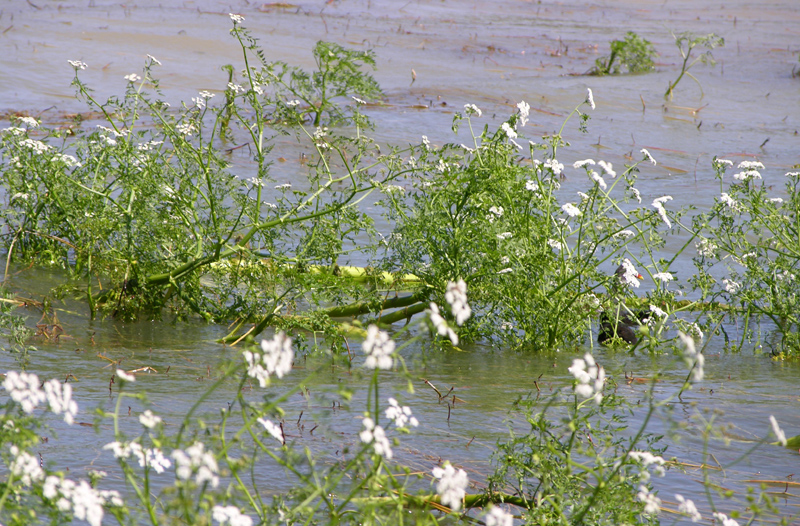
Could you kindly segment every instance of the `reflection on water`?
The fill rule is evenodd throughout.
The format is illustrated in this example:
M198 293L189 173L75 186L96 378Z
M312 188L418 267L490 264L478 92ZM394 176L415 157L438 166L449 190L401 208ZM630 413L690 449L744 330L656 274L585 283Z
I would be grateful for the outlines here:
M597 103L586 136L568 126L566 135L571 144L559 158L566 165L585 157L603 158L621 167L646 146L660 163L643 167L639 186L645 201L669 193L674 204L707 207L719 190L709 163L715 154L732 160L757 159L765 164L764 178L779 193L784 172L799 159L800 89L791 69L797 65L796 27L800 27L800 4L787 0L765 6L741 0L717 5L685 1L644 5L638 1L597 4L507 1L439 2L301 2L287 9L257 3L199 0L174 9L152 2L95 5L82 2L16 2L0 11L1 113L21 111L50 119L86 108L72 97L70 59L81 59L91 66L82 77L102 98L125 90L124 75L140 70L148 52L164 63L159 73L167 99L174 105L204 89L212 91L225 87L221 64L241 64L240 51L229 34L229 10L241 14L270 57L311 68L311 46L319 38L350 46L376 49L379 68L376 75L387 95L383 105L369 105L366 111L376 121L378 140L396 144L417 143L424 132L435 145L451 141L451 116L466 103L477 103L485 113L479 124L499 125L522 99L532 104L532 118L525 131L531 140L556 130L591 86ZM416 375L447 391L452 386L460 402L450 412L421 379L414 394L403 393L405 384L389 372L382 375L383 393L411 406L421 424L397 452L403 463L427 471L441 458L467 465L472 479L481 480L492 471L487 457L506 430L512 401L541 389L543 396L567 383L572 352L538 357L476 346L462 353L423 354L419 347L406 350ZM151 407L171 426L209 386L220 363L238 353L213 342L227 328L197 324L89 322L82 303L56 304L66 333L59 343L38 342L29 368L44 378L76 376L75 391L84 422L92 422L91 409L113 407L108 384L113 371L108 360L121 360L124 368L152 367L157 373L139 376L134 388L147 394ZM774 414L789 436L800 434L800 422L796 417L798 365L774 362L759 353L726 354L720 338L707 346L706 380L671 406L671 415L685 426L666 454L688 463L701 462L703 445L695 414L721 409L732 441L711 443L716 461L723 465L735 459L768 433L768 415ZM339 384L363 387L364 381L343 362L328 367L309 384L310 397L295 396L284 407L294 440L336 460L335 446L355 442L365 394L362 388L347 405L337 393ZM115 472L101 446L113 438L109 427L66 426L54 420L54 434L39 450L50 467L83 473L88 467ZM625 372L649 379L655 370L665 370L655 390L665 396L678 390L685 374L680 361L668 354L657 356L599 351L598 357L631 402L641 400L647 384L625 383ZM580 76L628 29L652 41L659 53L657 71L646 76L601 78ZM663 105L663 92L677 71L678 54L668 30L721 34L727 46L714 51L718 67L694 69L705 96L690 79L683 80L671 105ZM741 492L744 479L782 479L795 472L797 453L767 445L716 478L725 486ZM701 501L700 472L672 470L657 486L666 502L676 491ZM277 181L292 181L302 169L299 152L290 140L281 144L286 162L276 163L273 174ZM42 271L23 271L10 284L33 295L57 277ZM204 404L202 415L212 422L234 394L227 390ZM286 482L284 475L266 466L259 476L266 489L280 489ZM564 193L589 185L578 170L567 169ZM291 377L269 390L277 392L315 366L301 361ZM137 434L139 407L132 407L124 429ZM0 357L1 368L16 368L14 357L4 352ZM654 431L672 431L657 419ZM41 314L29 311L31 324ZM463 128L456 142L467 141Z

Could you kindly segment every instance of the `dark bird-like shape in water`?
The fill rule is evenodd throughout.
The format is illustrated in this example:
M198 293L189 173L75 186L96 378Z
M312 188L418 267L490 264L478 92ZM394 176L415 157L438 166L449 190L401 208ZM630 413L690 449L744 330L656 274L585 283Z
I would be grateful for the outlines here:
M620 288L629 285L633 279L643 279L642 275L638 273L629 261L625 260L616 270L609 292L613 302L612 306L601 313L598 340L599 344L608 344L616 337L629 344L634 345L638 343L639 326L643 324L646 319L650 317L649 309L639 309L633 310L627 307L621 298Z

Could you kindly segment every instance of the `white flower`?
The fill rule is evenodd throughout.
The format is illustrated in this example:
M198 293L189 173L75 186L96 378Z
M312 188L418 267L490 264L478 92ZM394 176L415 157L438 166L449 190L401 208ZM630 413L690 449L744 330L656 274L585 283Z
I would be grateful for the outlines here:
M652 206L656 209L663 222L671 229L671 223L667 215L666 209L664 208L663 203L672 200L672 196L663 196L656 199L652 202Z
M64 421L70 425L74 422L74 418L78 411L77 403L71 399L72 392L72 388L71 384L61 384L57 379L52 379L44 384L44 388L47 400L51 410L56 414L64 413Z
M113 506L120 507L124 505L120 495L117 491L99 490L92 488L88 482L83 480L78 484L68 479L61 480L58 476L48 476L43 486L43 494L47 499L54 500L59 510L65 513L72 512L76 519L87 522L92 526L101 526L104 513L104 506Z
M641 195L640 191L636 188L632 186L631 185L628 189L630 190L633 196L637 201L639 203L641 203Z
M513 272L513 268L508 267L510 268L505 268L497 272L499 274L504 274L511 273Z
M273 336L273 340L262 340L261 347L263 353L263 362L269 374L275 374L279 379L291 371L294 354L292 347L292 340L282 330Z
M276 185L275 188L276 190L283 191L293 188L291 183L284 183L286 184Z
M716 166L722 167L726 165L729 166L733 166L733 162L731 160L723 159L714 159L712 163Z
M20 146L22 146L31 149L35 155L39 155L51 149L52 147L38 140L37 140L27 138L20 141Z
M509 232L502 232L504 233L497 234L497 236L496 237L501 240L505 240L510 238L513 237L513 233Z
M431 144L427 136L426 135L422 135L422 142L425 149L428 150L430 149L430 144Z
M229 82L227 85L227 88L237 94L242 92L245 90L244 89L241 85Z
M737 291L741 289L741 284L723 277L722 281L725 285L725 288L728 293L733 294L737 292Z
M366 101L354 96L350 97L359 105L365 105L367 104Z
M713 515L715 521L719 520L722 524L722 526L740 526L738 522L734 519L728 518L726 514L718 512L714 512Z
M730 208L735 210L736 208L737 210L738 205L737 201L732 198L726 193L722 193L720 197L720 201L725 204Z
M484 517L486 526L513 526L514 522L514 516L506 512L499 507L495 506L490 506L488 514Z
M529 119L530 105L523 101L522 101L517 104L517 106L520 116L520 124L524 127L527 123Z
M237 14L232 13L228 13L230 18L234 23L235 24L240 24L245 21L245 17L242 16Z
M10 450L12 458L9 468L12 475L17 478L22 485L30 487L33 483L44 479L45 474L43 469L41 468L39 460L29 453L24 451L20 451L16 445L11 445Z
M651 304L649 308L650 308L650 310L656 317L663 318L667 316L667 313L655 305Z
M596 182L601 189L605 190L607 189L607 185L602 176L599 175L596 171L592 170L591 169L590 174L591 178Z
M579 197L580 197L582 201L585 201L590 199L590 196L584 192L578 191L577 193Z
M464 109L465 107L465 113L468 115L477 115L479 118L482 114L482 111L474 104L465 104Z
M369 325L367 332L367 336L363 343L362 348L367 357L364 366L370 369L380 368L381 369L391 369L394 363L392 355L395 349L395 342L389 338L389 334L379 329L377 325Z
M590 159L586 159L582 160L576 161L573 164L573 168L577 169L596 164L594 160Z
M123 78L129 82L136 82L142 79L141 78L140 76L134 73L131 74L127 75Z
M213 454L206 452L202 442L196 442L184 451L180 450L174 450L171 455L175 461L176 469L175 467L176 476L182 480L188 480L195 471L197 484L201 485L205 483L210 483L212 487L216 488L219 484L218 471L218 465Z
M466 472L462 469L456 470L450 463L446 463L443 468L439 467L435 467L432 471L433 476L439 480L437 484L437 492L443 505L449 506L454 511L458 511L461 507L462 501L466 493L469 481Z
M675 279L673 275L671 273L667 272L660 272L653 275L653 279L659 280L663 283L667 283Z
M568 370L575 378L577 382L574 388L575 394L584 398L594 398L596 404L600 404L603 398L602 393L605 381L605 373L603 367L598 367L591 354L586 352L584 359L574 359L572 365Z
M32 373L9 371L6 375L3 386L13 400L21 405L24 412L28 414L32 413L36 406L47 399L46 393L39 388L40 384L38 376Z
M713 241L706 239L704 239L695 245L698 253L701 257L706 257L711 258L716 256L717 245Z
M691 336L679 331L678 336L684 347L683 355L685 364L691 370L691 382L699 382L703 380L704 376L704 364L705 358L703 354L696 350L694 338Z
M439 308L437 304L431 301L429 308L426 311L432 324L440 336L446 336L454 345L458 345L459 340L457 335L454 330L450 327L445 319L441 316Z
M553 239L549 239L548 238L547 243L551 248L558 250L562 250L563 248L563 244L559 241Z
M768 200L770 203L778 205L783 203L783 199L778 197L779 198L769 198Z
M570 203L565 203L560 209L569 216L572 217L580 216L582 213L574 204Z
M254 176L251 177L247 179L248 184L249 183L254 187L262 187L264 186L264 182L260 179Z
M39 126L39 122L35 119L31 117L26 117L19 118L20 122L20 123L24 124L29 128L35 128Z
M507 137L511 139L519 137L518 136L518 135L508 122L504 122L501 127L501 128L507 136Z
M129 374L125 371L121 369L117 369L116 372L116 376L121 380L129 382L135 382L136 378L133 374Z
M231 526L252 526L253 522L249 516L242 514L238 508L234 506L225 506L215 505L212 509L212 516L214 520L218 521L220 525L227 524Z
M449 282L446 288L445 299L451 307L451 311L456 320L457 325L461 326L471 315L471 309L467 302L467 291L466 284L463 279L459 279L458 282Z
M635 236L635 233L630 230L626 229L618 232L614 234L613 235L612 237L616 238L620 238L627 239Z
M800 172L788 172L784 175L787 177L800 177Z
M660 456L654 455L648 451L630 451L629 457L641 464L643 468L646 468L653 464L655 473L659 476L664 476L665 472L664 466L665 460Z
M774 416L770 415L769 419L772 427L772 430L778 440L783 447L787 446L787 440L784 432L779 426Z
M702 520L702 516L701 516L692 500L684 499L683 495L677 494L675 496L677 501L679 502L679 506L678 510L679 512L689 516L692 522L696 523Z
M162 64L158 59L153 56L149 54L146 54L147 57L153 64L161 66Z
M652 156L647 149L641 149L640 152L644 155L644 159L642 160L646 160L650 162L655 166L657 163L655 159Z
M531 191L533 192L538 191L539 187L538 183L535 181L531 180L527 180L525 186L526 190Z
M199 92L200 97L207 99L213 98L215 95L215 94L205 90L203 90Z
M558 176L563 172L564 166L561 162L560 164L556 159L548 159L543 163L543 167L551 169L554 175Z
M765 167L761 162L753 161L741 161L737 167L737 168L747 170L755 170L764 169Z
M285 438L282 429L280 425L276 424L269 420L264 418L258 418L257 421L264 426L264 427L274 438L280 442L285 445Z
M400 406L396 399L391 397L388 399L389 405L385 412L385 416L394 422L395 426L399 428L405 428L407 423L414 427L418 427L418 420L412 416L412 410L407 406Z
M380 426L375 424L372 419L367 417L362 420L364 430L360 432L359 436L362 442L366 444L373 444L375 453L387 459L391 459L393 456L389 441L385 434L385 430Z
M626 285L630 285L636 288L640 287L640 280L641 276L631 261L626 257L621 264L623 268L623 273L620 277L622 284Z
M661 505L661 500L652 493L650 493L648 488L644 485L640 485L637 495L637 500L645 504L644 513L648 515L654 515L658 513Z
M197 129L194 123L190 121L176 125L176 130L182 135L191 136Z
M601 160L599 162L598 160L598 165L602 168L604 172L613 178L617 175L615 171L613 170L613 166L611 163Z
M291 100L286 102L286 105L290 107L295 107L301 104L300 100L294 99L296 100ZM318 136L315 132L314 138L317 139L321 138L325 134Z
M734 174L734 179L742 181L746 181L750 179L762 179L761 173L756 170L744 170L744 171Z
M193 97L191 100L194 102L197 107L197 108L201 109L205 107L206 103L205 99L198 97Z
M82 61L68 60L68 62L73 68L83 70L87 69L88 65Z
M594 110L596 106L593 98L593 94L591 88L587 88L587 94L585 102L589 104L592 110Z
M498 207L492 206L489 210L490 213L486 216L488 221L491 223L496 219L504 215L504 207Z
M152 411L148 409L143 413L139 416L139 420L142 425L147 428L150 429L154 428L157 425L162 422L162 419L158 416L152 413Z

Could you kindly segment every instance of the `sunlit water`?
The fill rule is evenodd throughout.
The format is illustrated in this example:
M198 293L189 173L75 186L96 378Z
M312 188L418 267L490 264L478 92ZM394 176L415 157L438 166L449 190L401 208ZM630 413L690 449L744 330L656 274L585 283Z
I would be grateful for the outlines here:
M767 4L740 1L720 3L680 2L450 2L302 2L283 8L256 3L201 0L170 9L158 3L12 2L0 9L0 112L26 112L52 122L86 108L72 97L70 59L83 60L91 66L81 76L101 98L124 91L124 75L140 71L148 52L165 64L157 72L172 106L204 89L221 92L227 79L218 66L241 63L241 52L229 34L229 12L241 13L270 58L311 68L311 48L318 38L377 51L377 77L387 95L383 105L371 105L365 110L377 125L377 140L394 144L419 143L423 133L435 144L469 141L465 127L455 139L450 130L451 117L467 103L476 103L485 113L475 124L497 127L523 99L533 107L525 138L537 141L543 134L555 132L591 86L597 104L585 136L569 123L564 134L571 143L558 157L567 167L564 195L589 187L583 172L571 168L572 161L589 157L608 160L618 167L640 158L639 149L648 148L659 165L643 165L639 184L645 203L667 193L675 198L669 205L708 207L720 190L709 164L715 155L735 161L758 160L765 164L764 179L780 195L784 173L800 160L800 80L792 75L797 68L800 6L789 0ZM567 369L575 355L559 351L540 356L478 346L466 347L465 352L425 353L416 345L405 350L413 371L415 392L410 394L397 374L381 373L381 397L395 396L412 407L421 424L395 452L402 463L427 472L443 458L464 466L478 486L492 471L489 456L509 425L520 425L518 416L508 422L511 402L540 388L543 396L569 383ZM90 322L83 303L55 303L66 333L59 343L35 342L39 350L30 355L30 369L44 378L73 376L81 422L91 423L93 408L112 409L115 397L109 397L110 360L120 360L126 370L149 366L159 372L140 376L131 388L148 394L151 408L172 427L213 381L219 363L239 352L213 343L227 328L198 324ZM708 344L705 381L672 405L673 418L688 425L677 440L668 439L667 455L688 463L701 462L703 444L694 414L721 409L719 421L730 424L730 444L712 440L709 450L723 467L768 434L768 416L773 413L789 436L800 434L796 364L778 363L751 347L738 354L725 353L721 337ZM308 382L309 396L294 395L284 406L287 436L335 462L343 447L356 442L365 400L366 378L360 374L360 362L339 358ZM108 423L96 428L55 422L39 450L48 466L80 476L89 468L109 471L109 486L122 485L110 454L101 448L114 437ZM625 372L648 379L658 370L664 373L655 390L661 398L675 393L686 374L681 361L669 354L654 356L594 350L630 401L642 400L647 384L625 381ZM656 73L631 77L581 77L627 29L651 40L659 53ZM748 479L785 480L798 470L797 452L765 445L736 465L714 474L714 480L742 496ZM704 92L689 77L681 81L672 104L664 105L663 92L677 73L679 58L668 31L722 34L727 46L713 51L719 65L692 69ZM654 484L667 503L677 492L693 499L708 516L699 472L674 470ZM8 284L23 295L38 296L60 278L45 272L16 269ZM278 148L286 162L276 163L272 174L277 182L293 182L304 169L299 162L301 149L286 140ZM232 383L204 404L199 413L211 423L234 397ZM286 489L285 473L267 464L258 475L264 493ZM322 364L315 358L297 361L293 375L269 388L277 394ZM422 378L464 400L449 411ZM123 428L135 436L142 406L132 406ZM354 387L357 394L348 405L336 393L340 384ZM779 502L783 513L796 514L796 495ZM1 355L0 369L17 368L13 355ZM679 279L689 278L690 266L678 263ZM651 430L665 433L665 421L657 417ZM743 508L719 500L720 511ZM42 315L29 308L31 326ZM387 234L392 227L379 221L378 226ZM737 326L726 328L736 338Z

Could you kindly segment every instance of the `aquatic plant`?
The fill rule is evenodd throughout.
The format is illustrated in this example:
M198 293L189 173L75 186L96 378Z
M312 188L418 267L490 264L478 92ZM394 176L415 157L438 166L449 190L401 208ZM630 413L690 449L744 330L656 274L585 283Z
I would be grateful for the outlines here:
M648 72L654 68L653 58L656 54L655 49L651 43L634 32L628 31L623 40L613 40L610 44L610 54L596 59L594 68L589 71L588 75L616 75L627 72L631 74Z
M684 76L688 76L696 82L701 91L701 98L703 95L702 86L699 81L689 70L699 62L712 66L716 64L712 52L715 48L724 46L725 42L723 38L713 33L701 36L696 35L690 32L683 32L678 35L672 34L682 59L681 69L676 79L669 83L668 87L664 95L665 99L672 100L674 94L674 90ZM708 49L696 57L692 58L693 51L699 46Z

